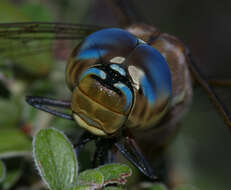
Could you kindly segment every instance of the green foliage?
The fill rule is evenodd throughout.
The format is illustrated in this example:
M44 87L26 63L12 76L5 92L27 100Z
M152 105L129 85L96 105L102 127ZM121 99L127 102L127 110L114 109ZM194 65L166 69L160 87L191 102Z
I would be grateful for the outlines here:
M89 190L96 189L94 187L87 185L78 185L73 187L72 187L68 190Z
M199 189L194 186L190 185L182 185L178 187L173 190L197 190Z
M27 136L21 131L20 131L17 129L12 129L8 128L10 129L1 129L0 138L0 158L4 157L21 156L22 156L29 153L31 150L31 142Z
M4 180L6 173L6 168L3 162L0 160L0 183Z
M39 132L34 139L33 144L33 153L36 165L43 180L48 186L50 189L57 190L67 190L73 185L77 178L78 167L76 155L73 149L71 144L65 136L60 132L54 129L44 129Z
M103 190L123 190L123 188L121 187L107 187Z
M0 189L4 190L8 190L12 188L19 179L21 175L22 172L20 168L17 168L10 170L6 172L6 175L3 181L2 182L1 184L0 182Z
M16 101L12 99L8 99L10 100L0 98L0 110L5 110L1 112L0 117L0 129L12 127L12 126L16 125L16 124L20 118L21 115L20 114L21 109L20 104Z
M75 155L76 155L72 145L64 134L55 129L49 128L51 129L46 129L40 130L36 136L33 141L33 150L35 162L41 176L43 180L51 190L64 190L101 189L105 189L104 187L110 183L121 185L126 183L126 178L131 176L131 170L128 166L121 164L116 163L114 164L103 165L98 168L81 172L77 178L78 168L78 163ZM120 189L122 188L108 187L106 189Z
M90 170L87 170L83 172L80 173L78 177L78 184L82 185L86 185L93 186L97 188L99 188L103 186L104 182L104 177L100 171L96 170L92 170L94 169Z
M53 21L54 19L54 15L52 15L50 10L49 7L45 6L44 5L33 2L29 2L25 4L24 3L22 7L21 5L21 10L23 11L26 16L32 20L37 21Z
M105 165L98 168L98 172L99 171L103 174L104 178L104 184L113 184L111 183L125 184L126 182L126 178L130 176L131 176L132 172L130 168L128 166L116 163L113 164Z
M9 1L5 0L1 0L0 5L0 11L1 9L0 14L1 22L9 22L24 21L28 21L27 19L20 10L13 6Z
M9 59L16 67L20 69L20 71L32 75L36 76L47 75L51 68L53 62L51 52L51 45L49 40L43 41L25 40L14 40L0 39L0 46L1 52L5 52L3 57ZM38 4L27 4L19 9L13 4L5 0L1 0L0 5L0 22L21 22L37 20L41 21L39 16L43 15L41 20L52 20L52 17L50 15L50 10ZM0 59L0 66L5 64L3 60Z

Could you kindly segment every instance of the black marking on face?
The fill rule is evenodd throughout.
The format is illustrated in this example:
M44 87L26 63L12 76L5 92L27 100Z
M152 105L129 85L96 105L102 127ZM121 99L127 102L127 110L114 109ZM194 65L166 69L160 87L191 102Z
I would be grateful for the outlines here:
M92 77L105 87L114 91L118 94L121 95L121 91L113 85L119 82L120 82L126 85L132 91L133 91L132 88L131 83L128 77L127 72L125 76L121 75L118 71L114 70L109 66L111 65L100 65L102 66L97 66L95 67L101 70L105 72L103 73L106 73L106 79L103 79L98 77L94 75L92 75Z

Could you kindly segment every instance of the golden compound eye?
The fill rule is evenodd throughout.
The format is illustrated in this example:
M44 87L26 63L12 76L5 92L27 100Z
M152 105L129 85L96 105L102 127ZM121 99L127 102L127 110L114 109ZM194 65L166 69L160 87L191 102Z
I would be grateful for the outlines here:
M132 106L133 100L133 94L131 88L127 86L127 84L123 83L123 78L128 84L128 80L125 80L126 73L123 69L118 67L114 65L106 67L104 66L93 67L88 69L79 77L79 81L73 92L72 103L72 108L76 121L83 127L97 135L103 135L115 133L124 123L130 110Z

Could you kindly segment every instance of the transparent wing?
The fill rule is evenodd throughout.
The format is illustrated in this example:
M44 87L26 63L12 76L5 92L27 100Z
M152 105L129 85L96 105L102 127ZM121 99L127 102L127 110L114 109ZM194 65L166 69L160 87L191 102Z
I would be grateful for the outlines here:
M68 40L77 39L81 39L84 37L97 30L102 29L102 27L96 26L78 24L66 23L62 23L40 22L23 22L21 23L6 23L0 24L0 39L15 39L22 40L20 39L28 40L32 40L38 39L36 40L53 39L70 39Z
M22 70L27 73L31 73L33 75L41 75L48 73L51 67L52 61L52 51L58 46L54 46L54 41L61 40L70 40L75 42L84 38L90 34L98 30L103 28L103 27L88 25L65 23L37 22L23 22L21 23L4 23L0 24L0 67L5 64L13 63L14 67L18 68ZM68 47L62 44L61 48L63 52L63 50Z

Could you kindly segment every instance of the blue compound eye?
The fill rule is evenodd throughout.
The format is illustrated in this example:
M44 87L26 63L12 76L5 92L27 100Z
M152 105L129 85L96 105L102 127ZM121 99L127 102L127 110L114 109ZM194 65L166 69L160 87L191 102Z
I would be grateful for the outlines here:
M90 68L86 70L80 77L80 81L85 77L88 75L96 76L104 80L105 78L106 80L106 74L103 70L96 68Z
M126 67L128 71L131 78L134 91L134 96L135 102L132 110L128 118L130 126L137 126L137 125L141 128L151 127L160 120L167 111L169 107L171 101L172 93L172 87L171 74L167 63L164 58L157 50L150 46L146 44L139 44L127 59L126 62ZM143 110L142 114L140 114L140 110ZM139 117L139 119L136 118Z
M123 112L125 113L129 113L128 112L130 109L132 105L133 97L133 95L131 89L124 84L120 82L116 83L115 82L114 87L115 87L120 90L120 91L123 95L122 96L126 99L125 101L124 108Z

